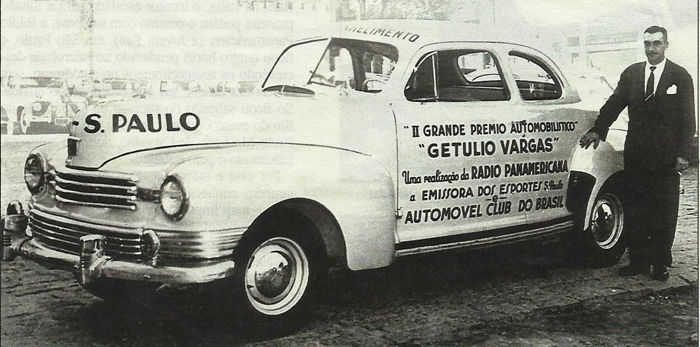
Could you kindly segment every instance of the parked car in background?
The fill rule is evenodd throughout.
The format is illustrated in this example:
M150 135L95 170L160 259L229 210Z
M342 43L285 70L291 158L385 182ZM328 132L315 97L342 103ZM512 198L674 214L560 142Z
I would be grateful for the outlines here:
M92 84L87 84L90 89L86 92L86 96L90 104L95 104L126 100L134 98L146 98L146 92L145 81L136 79L120 78L106 78L102 79L93 79Z
M212 92L218 94L225 94L234 95L242 93L249 93L254 91L258 81L248 80L224 80L213 83L214 88Z
M103 80L103 84L109 85L108 89L112 91L112 94L121 96L123 99L134 98L145 98L145 81L133 79L107 78Z
M1 106L3 112L7 118L5 127L8 134L56 132L68 132L68 125L78 111L87 106L87 100L79 95L71 95L65 78L46 76L20 76L8 75L5 79L3 75Z
M236 95L234 94L239 94L240 90L239 92L240 86L239 81L233 80L228 80L226 81L219 81L216 85L216 87L215 92L218 94L222 93Z
M256 85L258 81L250 80L243 80L238 82L239 86L239 92L242 93L248 93L254 91Z
M213 92L214 87L205 81L183 80L150 80L146 87L148 97L158 98L169 97L180 97L203 96L210 96Z
M15 130L18 124L18 123L14 121L10 121L9 117L5 109L3 108L1 109L0 110L0 134L5 135L11 135L16 134L16 130Z

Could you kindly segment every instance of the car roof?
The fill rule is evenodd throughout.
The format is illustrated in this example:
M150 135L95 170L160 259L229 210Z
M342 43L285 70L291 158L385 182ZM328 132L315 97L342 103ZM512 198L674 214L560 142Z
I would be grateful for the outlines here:
M328 26L325 30L315 29L315 33L324 33L320 35L307 35L306 39L325 37L343 38L372 41L386 43L394 46L403 54L409 54L428 44L443 42L495 42L528 45L528 40L521 30L514 34L512 28L507 30L501 27L471 23L445 21L393 19L389 20L369 20L338 22Z
M377 42L389 44L397 48L400 57L413 57L420 50L428 45L439 43L447 44L446 47L463 47L462 43L484 43L484 47L494 48L499 47L509 51L514 48L525 54L534 54L539 57L561 78L561 82L565 91L563 102L574 102L579 100L577 93L570 86L555 62L546 54L536 47L542 44L536 34L528 27L516 28L508 28L496 25L447 21L392 19L390 20L372 20L346 21L333 23L324 28L315 28L313 32L302 30L295 30L294 36L299 35L297 42L323 38L333 38L352 39ZM400 64L407 64L410 59L404 59ZM401 68L405 69L409 65L405 65ZM300 36L305 33L310 35Z

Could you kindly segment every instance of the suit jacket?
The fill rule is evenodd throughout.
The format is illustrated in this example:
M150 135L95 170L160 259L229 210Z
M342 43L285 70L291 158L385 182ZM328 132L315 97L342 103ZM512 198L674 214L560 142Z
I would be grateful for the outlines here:
M655 95L651 100L644 101L645 87L644 74L645 62L636 63L628 67L621 75L617 88L600 110L598 117L591 131L596 132L605 141L610 125L615 121L622 110L627 106L629 117L628 130L624 150L624 158L625 170L629 173L655 171L671 171L675 166L677 157L690 159L691 144L695 130L695 108L692 78L684 68L668 60L660 78Z

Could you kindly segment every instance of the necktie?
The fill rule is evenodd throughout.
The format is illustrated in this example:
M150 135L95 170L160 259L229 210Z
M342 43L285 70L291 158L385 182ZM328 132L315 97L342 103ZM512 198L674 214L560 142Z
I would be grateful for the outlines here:
M645 94L645 101L647 101L651 99L654 93L654 81L655 83L654 70L656 69L655 65L650 67L651 72L647 81L646 89Z

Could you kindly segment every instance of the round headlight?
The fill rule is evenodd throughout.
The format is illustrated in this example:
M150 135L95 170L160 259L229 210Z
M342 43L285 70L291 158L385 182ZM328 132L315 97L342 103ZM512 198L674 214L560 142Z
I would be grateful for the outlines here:
M34 102L32 105L32 110L36 112L38 112L42 110L42 106L41 103L37 102Z
M31 155L26 159L24 169L24 179L27 187L31 193L36 194L41 188L44 183L44 170L43 165L39 157L35 155Z
M160 199L161 208L168 217L176 221L180 220L185 214L188 208L188 197L180 180L173 176L168 176L161 186Z

